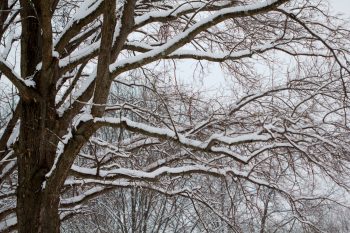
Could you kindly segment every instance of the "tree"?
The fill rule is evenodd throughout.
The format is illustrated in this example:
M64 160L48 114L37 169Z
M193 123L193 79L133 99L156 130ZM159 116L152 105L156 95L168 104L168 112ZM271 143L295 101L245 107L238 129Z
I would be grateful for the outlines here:
M0 229L7 232L16 229L21 233L40 232L59 232L60 222L82 211L81 204L118 187L140 187L170 196L181 196L207 206L233 229L239 228L229 221L236 219L224 205L220 212L205 185L227 180L237 186L249 211L241 215L261 214L261 225L250 224L249 231L265 231L269 213L269 194L279 201L280 207L274 204L274 213L281 211L290 213L289 220L278 227L293 227L296 222L307 228L318 230L312 218L308 216L306 206L324 203L345 205L349 189L349 139L348 120L349 100L347 90L349 79L349 32L341 19L330 14L325 2L318 0L213 1L103 0L53 0L49 1L3 0L0 4L0 33L1 43L0 72L18 91L17 98L4 91L6 98L14 100L2 115L0 144L1 200ZM174 75L177 61L187 59L201 62L217 62L234 78L233 93L229 99L221 102L210 101L206 94L196 94L175 84ZM287 65L281 65L278 72L265 69L277 65L283 58ZM265 71L258 73L256 62L264 63ZM203 176L216 182L203 182ZM112 137L104 138L102 133L109 133ZM230 190L224 199L233 197ZM159 65L166 64L166 71Z

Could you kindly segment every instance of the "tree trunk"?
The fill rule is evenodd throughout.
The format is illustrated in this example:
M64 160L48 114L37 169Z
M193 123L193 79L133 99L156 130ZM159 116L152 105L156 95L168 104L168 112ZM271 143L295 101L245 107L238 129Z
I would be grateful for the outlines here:
M37 191L30 187L22 185L22 187L18 188L17 201L17 205L18 233L58 233L59 231L60 223L58 211L59 199L59 195L53 194L49 195L41 191Z
M33 101L29 102L22 101L21 122L19 142L16 151L18 163L18 180L17 203L17 209L18 229L19 233L37 233L48 232L52 233L59 232L59 217L58 213L59 199L59 193L55 193L51 190L45 189L45 176L52 166L54 159L58 140L54 135L55 121L54 116L54 112L48 110L50 105L48 101L42 100L38 102Z
M21 8L22 25L21 48L21 76L25 79L29 77L36 81L35 91L39 97L26 96L22 96L20 103L21 108L20 119L20 132L18 142L14 149L17 157L18 169L17 210L18 233L55 233L59 232L60 221L58 212L60 188L58 187L53 190L45 187L45 176L53 165L58 143L57 128L57 116L55 110L55 87L52 81L54 77L57 64L54 62L46 61L52 68L47 67L37 70L37 65L43 62L43 49L43 35L40 21L43 21L42 9L39 0L28 1L26 0L20 0Z

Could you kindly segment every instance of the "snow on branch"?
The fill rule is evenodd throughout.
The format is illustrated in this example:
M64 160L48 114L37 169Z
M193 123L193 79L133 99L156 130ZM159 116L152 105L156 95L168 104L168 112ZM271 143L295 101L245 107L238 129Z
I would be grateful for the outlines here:
M229 149L224 147L214 146L214 144L219 143L225 144L229 146L255 142L265 142L273 139L271 135L262 131L260 131L253 133L244 134L239 136L231 137L223 135L213 134L209 139L205 141L201 141L189 138L185 136L167 128L159 128L144 124L132 121L129 119L124 117L120 118L113 118L106 117L102 118L95 118L94 122L99 126L123 127L131 131L154 137L168 139L175 141L186 147L201 151L209 152L213 153L222 154L229 156L235 160L242 163L246 163L251 157L241 155Z
M59 36L54 42L54 46L56 51L61 52L64 48L64 47L72 38L73 37L80 32L81 28L83 27L93 20L100 14L102 13L102 6L103 1L101 0L96 1L94 0L87 0L89 1L85 1L79 5L79 8L72 18L63 30Z
M80 205L103 193L105 193L113 190L116 188L123 188L138 187L144 189L152 190L167 196L171 196L180 195L188 198L192 193L196 191L197 187L189 188L176 188L175 190L171 190L162 188L157 185L149 183L142 181L130 181L125 179L115 180L108 180L86 179L82 180L74 179L70 179L65 182L66 187L73 186L78 186L85 185L91 187L85 191L77 196L62 199L60 203L61 208L66 208L70 209Z
M139 28L147 24L155 22L169 21L170 20L179 18L180 16L192 13L197 13L200 11L212 11L221 9L233 6L236 4L235 1L232 1L228 3L217 3L213 2L210 4L202 2L186 2L179 5L175 6L171 9L162 11L152 12L147 13L142 15L135 18L135 28Z
M224 177L230 175L235 177L246 178L260 185L269 186L269 185L274 186L267 182L257 178L249 177L249 172L245 172L235 169L231 167L217 168L215 167L196 164L197 165L187 165L176 167L170 167L164 166L152 171L148 172L137 170L130 169L126 168L122 168L107 170L99 170L98 172L96 168L90 168L82 167L75 165L71 166L71 171L78 177L93 178L97 179L108 180L112 180L124 178L124 179L141 180L148 180L150 181L158 179L162 176L175 176L189 174L209 174L215 176Z
M276 49L279 45L287 42L277 43L272 41L265 44L266 45L255 46L251 48L238 51L230 52L207 52L203 51L185 50L179 50L172 53L165 57L165 59L188 59L205 60L215 62L222 62L228 60L235 60L252 57L255 54L263 53L267 51L272 49ZM158 48L144 43L136 43L128 42L126 47L134 50L143 52L152 50Z
M20 75L15 72L13 68L11 68L11 65L0 56L0 70L16 87L20 93L20 94L25 95L29 97L31 94L32 93L29 88L34 87L35 87L35 83L32 78L26 79L21 78Z
M169 40L168 42L152 50L136 56L118 61L110 65L110 71L114 77L115 76L121 73L129 70L135 68L139 67L143 65L148 64L161 58L165 57L189 42L197 35L203 31L227 19L231 18L240 17L251 16L264 13L288 1L289 0L276 0L272 1L265 1L261 3L248 5L249 6L242 6L225 8L217 11L213 14L202 20L190 27L188 29Z

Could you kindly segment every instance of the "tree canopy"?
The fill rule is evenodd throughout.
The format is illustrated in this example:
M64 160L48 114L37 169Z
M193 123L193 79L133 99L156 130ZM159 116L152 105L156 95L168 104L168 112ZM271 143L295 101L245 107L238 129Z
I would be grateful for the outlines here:
M0 202L0 231L37 232L59 232L62 223L78 216L88 216L92 199L97 207L108 209L104 202L113 200L113 192L117 190L132 190L123 194L124 201L138 197L152 200L154 192L163 199L178 198L194 208L183 212L193 223L179 232L219 232L208 216L213 215L224 225L227 232L268 232L306 229L307 233L329 231L316 221L315 212L336 206L348 208L350 187L349 76L350 30L346 21L330 11L327 1L319 0L183 0L179 1L167 0L47 0L1 0L0 5ZM183 83L192 75L177 71L184 61L196 67L199 76L206 76L211 63L218 63L228 79L224 90L214 96L207 91L190 88ZM125 202L114 202L116 208L128 208ZM174 203L163 207L164 213L171 212ZM154 232L145 225L139 232ZM136 224L131 226L130 231L136 232Z

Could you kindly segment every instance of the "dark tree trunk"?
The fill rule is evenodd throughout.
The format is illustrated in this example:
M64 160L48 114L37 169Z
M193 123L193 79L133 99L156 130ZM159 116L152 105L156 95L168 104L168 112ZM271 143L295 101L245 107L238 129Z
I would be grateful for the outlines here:
M59 217L58 212L59 198L59 194L45 188L45 176L52 166L56 150L57 140L53 134L55 126L54 123L54 117L48 109L49 103L42 99L40 102L22 102L21 127L18 148L16 148L18 161L18 177L17 206L18 229L20 233L48 232L52 233L59 232Z
M20 131L18 143L15 148L15 152L17 157L18 169L17 210L17 215L18 229L19 233L55 233L59 232L60 221L58 212L60 187L54 189L45 187L46 182L45 176L50 170L53 164L58 143L57 128L57 116L55 110L55 89L53 82L57 65L57 61L45 61L45 66L41 70L37 70L38 63L43 63L43 39L44 35L41 27L43 22L41 5L39 0L21 0L22 35L21 42L21 76L24 78L32 78L36 83L35 90L36 96L21 96Z

